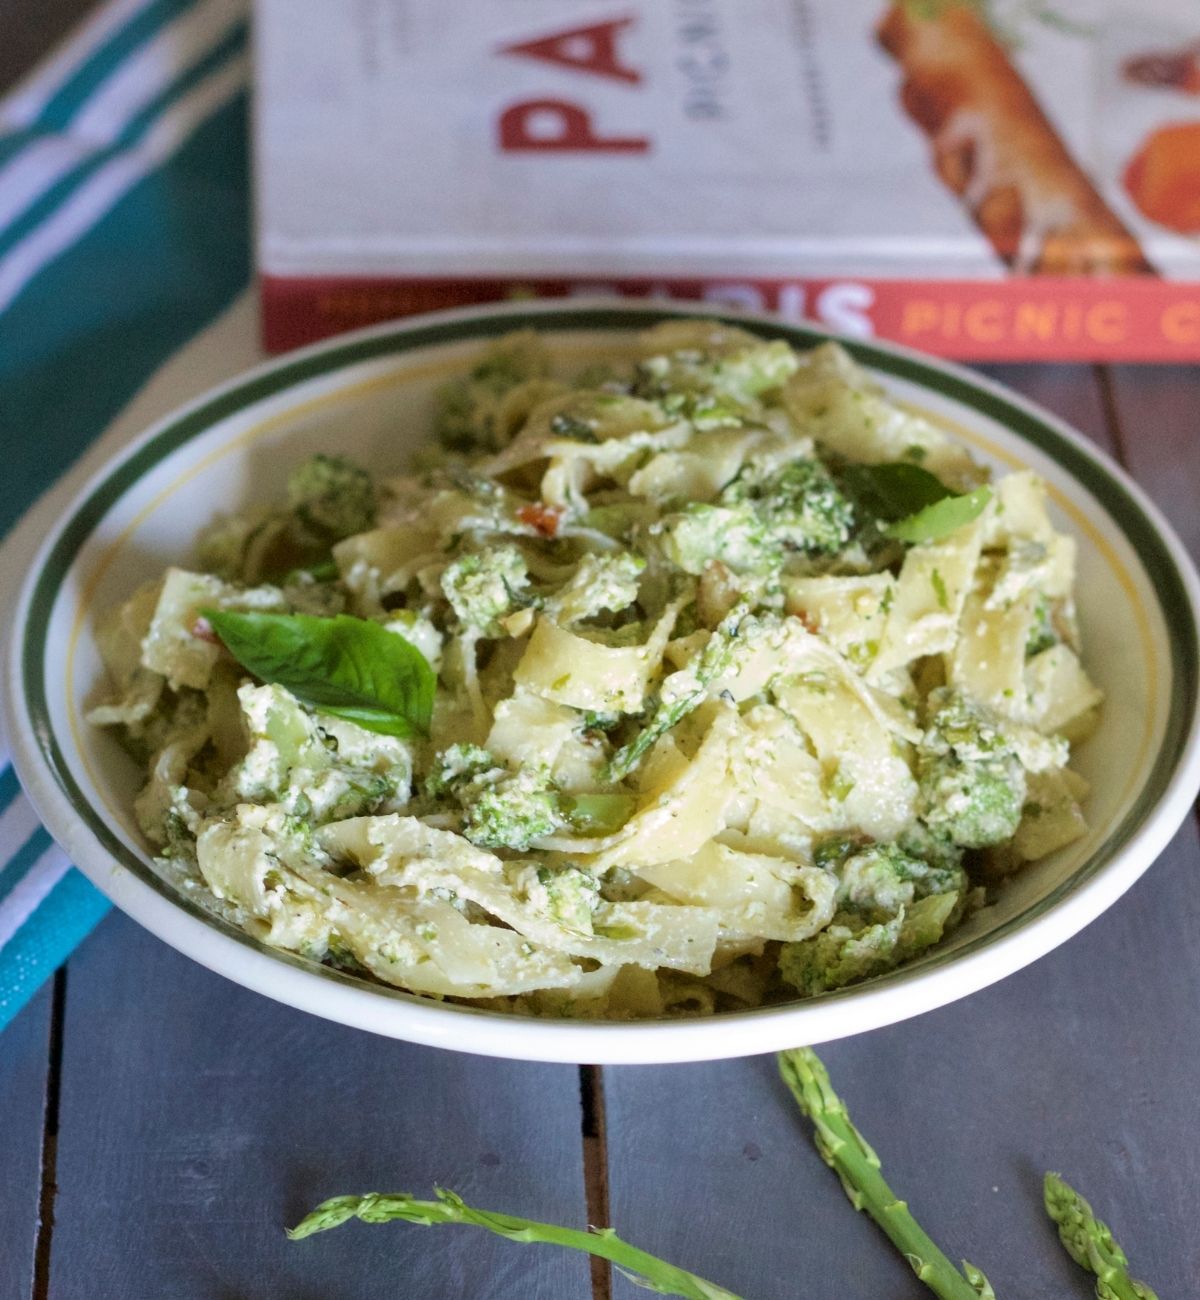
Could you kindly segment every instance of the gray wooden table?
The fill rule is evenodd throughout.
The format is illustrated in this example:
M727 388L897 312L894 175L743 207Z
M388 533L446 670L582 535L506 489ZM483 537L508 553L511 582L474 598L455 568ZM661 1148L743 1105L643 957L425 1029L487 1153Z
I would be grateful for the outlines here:
M485 1206L571 1223L612 1223L633 1240L756 1300L917 1300L925 1294L869 1222L854 1214L814 1152L768 1056L714 1065L599 1069L505 1063L378 1040L280 1007L209 974L114 914L0 1038L0 1300L357 1300L382 1296L418 1300L633 1300L644 1292L566 1252L513 1245L466 1229L351 1228L293 1245L281 1231L319 1199L342 1191L450 1186ZM1059 1249L1038 1205L1041 1171L1057 1167L1088 1191L1164 1300L1200 1296L1200 1133L1200 840L1190 819L1155 866L1116 907L1065 947L1002 984L934 1014L826 1048L824 1057L897 1187L948 1252L978 1262L1007 1300L1083 1300L1092 1289ZM991 371L1072 421L1131 468L1200 556L1199 374L1181 369L1033 366ZM9 0L0 9L0 86L87 0Z

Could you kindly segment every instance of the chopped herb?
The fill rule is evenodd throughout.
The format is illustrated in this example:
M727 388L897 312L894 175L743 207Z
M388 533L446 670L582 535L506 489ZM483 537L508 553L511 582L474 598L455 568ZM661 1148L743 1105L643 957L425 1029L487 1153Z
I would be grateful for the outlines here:
M550 430L555 436L567 438L576 441L589 444L597 444L599 440L595 431L590 424L578 418L565 413L558 413L550 419Z

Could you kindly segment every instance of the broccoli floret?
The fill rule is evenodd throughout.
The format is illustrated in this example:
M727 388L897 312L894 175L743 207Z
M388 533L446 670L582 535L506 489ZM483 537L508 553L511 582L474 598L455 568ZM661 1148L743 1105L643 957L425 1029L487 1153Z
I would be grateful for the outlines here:
M958 863L959 850L939 853L935 847L931 858L921 857L920 852L927 839L932 849L935 840L928 832L908 836L898 843L865 844L844 838L825 839L814 851L814 862L838 876L836 899L840 909L862 913L874 920L887 919L916 900L932 895L966 890L966 875Z
M493 342L467 377L449 382L436 392L435 432L443 446L454 451L496 451L504 444L505 436L498 407L502 398L520 383L545 377L549 370L549 360L543 345L533 331L521 331Z
M437 756L424 783L425 793L432 798L438 798L451 793L489 771L497 770L498 766L492 755L485 749L474 744L460 743L451 746Z
M1013 837L1021 818L1026 791L1025 771L999 720L959 692L940 690L933 697L935 710L918 752L919 809L923 820L932 831L946 834L955 844L964 848L980 848L997 844Z
M940 875L945 879L959 880L963 851L942 828L932 829L920 822L914 822L898 837L897 847L910 857L919 859L927 866L931 874ZM931 889L925 892L945 892Z
M537 869L536 880L529 885L528 894L531 905L551 917L567 930L588 935L593 934L593 915L601 899L599 884L595 876L587 871L570 865L559 867L541 867Z
M445 384L435 392L434 430L442 446L451 451L471 451L483 448L494 450L492 431L493 414L485 408L480 410L481 404L469 381L464 379L456 379Z
M634 390L640 396L659 399L669 410L688 416L700 429L740 423L744 408L752 407L762 395L781 386L798 367L798 358L785 342L766 342L742 330L709 322L671 322L647 332L642 341L651 353L638 366Z
M498 620L532 603L526 563L520 551L513 545L503 545L485 553L469 553L452 562L443 573L441 583L443 591L460 623L486 637L500 637L504 632Z
M778 961L782 979L807 997L881 974L908 960L941 940L956 908L960 896L954 892L933 894L918 900L886 920L862 926L861 917L849 912L839 913L828 927L810 939L783 945Z
M721 504L734 506L748 503L764 524L773 540L788 549L812 552L836 551L848 541L854 520L854 508L822 464L815 460L794 460L761 477L752 468L739 475L720 495Z
M921 793L925 802L924 817L931 826L944 826L957 844L967 848L980 848L1001 843L1014 835L1021 818L1025 785L1023 770L1015 759L961 764L946 756L923 763L921 771Z
M1003 722L982 705L961 691L943 687L931 692L928 703L929 725L923 744L933 753L942 753L952 750L961 760L985 759L1012 752L1012 746L1006 737Z
M737 573L764 574L780 568L790 552L825 553L837 550L848 541L854 519L853 508L820 462L800 459L762 476L747 470L723 491L715 504L693 503L649 529L667 559L688 573L700 575L711 561L718 560Z
M531 329L510 333L493 342L470 372L470 380L491 392L501 394L530 379L545 377L549 372L549 357L544 344L538 334Z
M753 509L745 506L732 508L703 503L691 503L683 510L668 516L650 527L649 534L657 540L660 551L668 561L689 574L701 575L712 561L719 561L735 572L743 574L767 573L779 568L783 561L783 549L770 534L769 528Z
M546 612L565 625L593 617L602 612L619 612L637 600L640 578L646 566L645 559L631 552L620 552L615 554L585 555L569 580L546 604Z
M473 744L456 744L439 754L423 786L429 798L449 798L460 806L464 815L463 834L482 847L524 850L540 838L560 830L586 835L605 835L623 826L633 810L634 797L621 793L563 794L554 786L547 769L526 769L513 773L499 764L487 750Z
M288 477L287 490L289 508L303 526L324 539L335 541L369 530L374 526L376 514L375 490L370 476L364 469L341 457L317 454L296 465Z
M203 531L197 542L197 563L200 570L230 582L242 580L245 575L244 564L247 547L251 536L261 520L242 515L221 516Z
M370 813L409 786L408 752L400 741L359 731L351 724L327 717L319 724L288 691L277 685L243 686L237 691L249 746L245 757L229 771L217 793L220 802L231 805L243 802L278 803L285 814L311 826Z
M562 825L557 796L544 772L527 769L514 774L489 772L460 789L457 794L464 807L463 834L476 845L486 848L505 848L524 851L540 839L555 832Z
M896 951L903 922L903 914L898 914L888 921L863 927L854 927L835 921L812 938L795 943L784 944L779 955L779 971L783 980L805 996L810 996L855 982L883 972L897 963Z
M841 907L866 913L882 913L891 917L914 899L915 889L914 881L925 874L925 864L905 854L893 844L869 846L847 858L838 869L839 882L836 898Z
M339 576L329 550L335 542L375 527L376 493L369 473L344 458L317 454L295 465L287 479L287 504L261 509L248 514L219 518L202 534L198 546L199 567L226 580L253 584L268 581L297 587L295 607L324 614L339 598L323 586Z
M848 837L832 837L815 846L814 861L838 877L836 899L839 909L828 927L808 940L784 945L780 954L780 976L803 994L812 995L885 972L937 942L961 915L968 884L966 874L958 864L959 851L919 828L898 843L866 844ZM918 856L928 847L930 856Z

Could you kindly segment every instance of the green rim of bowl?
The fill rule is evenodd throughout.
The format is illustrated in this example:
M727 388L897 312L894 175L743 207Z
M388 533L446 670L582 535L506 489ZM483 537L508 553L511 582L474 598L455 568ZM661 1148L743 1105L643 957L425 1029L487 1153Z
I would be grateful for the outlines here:
M284 360L178 415L113 469L75 508L44 561L31 594L21 649L20 672L36 742L57 783L89 830L118 863L190 914L249 947L332 980L393 997L425 1003L427 998L369 983L265 945L177 893L119 839L81 791L68 766L54 730L46 696L44 647L53 606L67 573L93 531L115 502L160 461L225 418L288 388L348 366L437 345L486 338L524 327L561 333L635 330L698 313L678 310L614 306L527 309L518 306L412 324L400 322L304 352L291 361ZM1095 853L1044 898L988 933L952 949L934 951L922 959L868 982L801 1001L720 1014L741 1017L777 1013L781 1008L850 998L863 988L889 987L988 947L1046 913L1094 878L1138 832L1163 796L1186 751L1200 694L1197 636L1188 590L1174 557L1155 524L1127 488L1096 459L1029 407L951 368L928 362L917 355L833 335L811 327L705 311L700 314L806 350L834 339L867 367L937 392L1001 424L1056 462L1100 501L1121 528L1152 583L1170 640L1171 694L1164 739L1148 778L1133 805ZM463 1007L474 1014L501 1017L505 1014Z

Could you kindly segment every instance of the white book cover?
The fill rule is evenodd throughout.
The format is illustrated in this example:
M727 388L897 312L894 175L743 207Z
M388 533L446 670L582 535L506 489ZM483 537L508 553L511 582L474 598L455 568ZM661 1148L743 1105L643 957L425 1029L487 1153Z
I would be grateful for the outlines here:
M830 278L999 281L1015 275L1129 275L1186 281L1200 279L1200 14L1190 0L1063 0L1056 4L854 0L515 0L258 0L256 140L259 267L267 281L513 281L582 283Z

